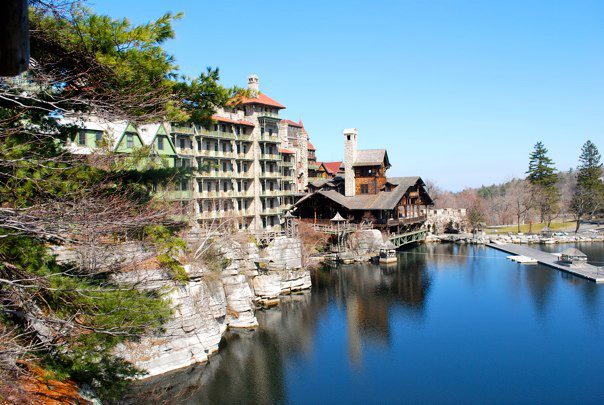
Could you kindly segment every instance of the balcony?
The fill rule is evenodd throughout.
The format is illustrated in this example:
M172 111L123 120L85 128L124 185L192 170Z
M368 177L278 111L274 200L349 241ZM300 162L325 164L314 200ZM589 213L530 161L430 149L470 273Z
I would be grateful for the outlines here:
M193 194L191 190L166 190L164 191L158 191L155 195L159 198L167 200L172 200L176 201L183 200L190 200Z
M280 159L280 158L279 154L273 154L265 153L261 153L259 159L262 160L270 160L279 161Z
M282 167L289 168L293 168L294 164L294 162L290 161L282 161L278 164Z
M194 127L184 126L179 126L176 125L172 126L171 131L173 133L179 134L196 135L196 132Z
M249 179L253 178L253 174L251 170L249 170L247 171L234 172L232 176L234 178L244 178Z
M270 172L272 171L268 171L264 172L261 172L260 175L261 178L271 178L278 179L282 177L282 175L280 172L276 171Z
M261 133L259 140L263 142L278 143L280 142L279 138L278 133L268 134L270 133L266 132L262 134Z
M224 151L219 151L203 149L198 151L198 155L204 157L216 158L231 159L235 159L237 156L237 154L231 151L223 152Z
M200 171L197 176L197 177L202 178L222 178L222 179L234 177L235 173L234 171L230 170L225 171L219 170L212 170L210 171Z
M195 154L195 150L192 148L181 148L177 146L175 149L176 153L180 155L190 156L194 156Z
M241 160L253 160L254 158L252 153L250 152L246 153L237 153L235 154L235 158Z
M201 134L203 138L204 137L216 139L239 139L241 138L236 138L235 134L232 132L212 131L206 131Z
M284 191L280 190L265 190L260 192L260 196L263 197L278 197L282 195Z
M276 207L278 208L267 208L262 210L260 214L260 215L265 216L280 215L282 212L282 208L280 207Z

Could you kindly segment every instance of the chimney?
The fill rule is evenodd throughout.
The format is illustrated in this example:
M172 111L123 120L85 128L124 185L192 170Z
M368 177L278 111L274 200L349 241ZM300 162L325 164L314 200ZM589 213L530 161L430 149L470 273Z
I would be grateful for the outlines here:
M345 196L350 197L355 196L356 185L355 184L355 177L353 165L356 159L357 151L357 139L358 133L356 128L350 128L343 131L345 140L344 157L345 181Z
M254 98L258 97L259 91L259 79L257 75L253 74L252 74L248 76L248 89L252 98Z

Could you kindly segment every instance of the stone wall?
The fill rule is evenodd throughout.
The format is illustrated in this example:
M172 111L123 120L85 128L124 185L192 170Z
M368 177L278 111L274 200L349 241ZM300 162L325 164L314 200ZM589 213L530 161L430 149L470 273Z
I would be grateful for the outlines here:
M430 209L426 211L427 219L424 225L434 234L439 235L449 231L462 232L466 231L466 209L442 208L444 209Z

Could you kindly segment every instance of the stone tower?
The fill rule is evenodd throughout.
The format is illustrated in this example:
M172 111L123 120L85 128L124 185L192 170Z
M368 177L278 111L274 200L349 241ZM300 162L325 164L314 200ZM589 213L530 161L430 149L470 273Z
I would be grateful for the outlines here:
M343 131L345 140L344 157L345 181L345 196L350 197L355 196L355 177L353 165L357 154L357 138L358 134L356 128L350 128Z
M259 78L256 74L252 74L248 76L248 89L252 98L258 97L259 91Z

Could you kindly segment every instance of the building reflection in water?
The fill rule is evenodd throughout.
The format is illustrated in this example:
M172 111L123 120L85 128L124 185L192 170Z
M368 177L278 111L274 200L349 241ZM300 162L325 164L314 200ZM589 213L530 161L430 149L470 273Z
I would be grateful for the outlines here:
M366 263L318 270L313 273L313 292L283 298L280 307L257 312L260 327L255 331L243 331L229 332L223 340L221 350L205 364L145 380L137 384L130 396L124 399L122 403L181 403L186 404L209 403L279 403L286 402L284 390L284 364L293 357L309 355L313 349L313 339L317 322L331 304L346 312L348 351L351 364L355 367L362 367L363 344L388 347L390 343L389 311L395 306L402 308L412 319L422 319L427 295L430 287L430 279L426 269L426 254L409 256L401 255L398 264L387 266Z
M429 315L428 297L433 294L432 300L448 300L447 291L463 292L470 300L463 301L461 305L469 305L475 296L496 297L510 308L527 303L535 309L538 318L546 320L558 313L551 308L573 299L582 303L596 330L601 323L602 287L540 266L521 266L506 260L505 254L483 247L448 245L422 245L399 254L399 263L389 266L370 264L345 265L330 269L317 270L313 274L312 292L284 297L280 307L258 312L259 330L230 332L225 336L218 354L205 364L140 382L123 403L182 403L187 404L210 403L289 403L288 394L296 384L295 378L312 378L318 367L334 367L329 361L340 362L335 369L346 372L342 360L347 358L351 369L363 368L364 355L370 363L370 350L383 348L396 353L394 345L401 342L393 337L391 320L417 323L438 329ZM476 333L480 334L483 327L490 331L490 324L477 322ZM510 317L502 322L513 322L515 315L505 311ZM502 287L509 288L510 294L498 294ZM566 320L580 323L581 316ZM444 323L443 332L451 325ZM422 347L429 352L435 347ZM438 284L431 281L440 276Z

